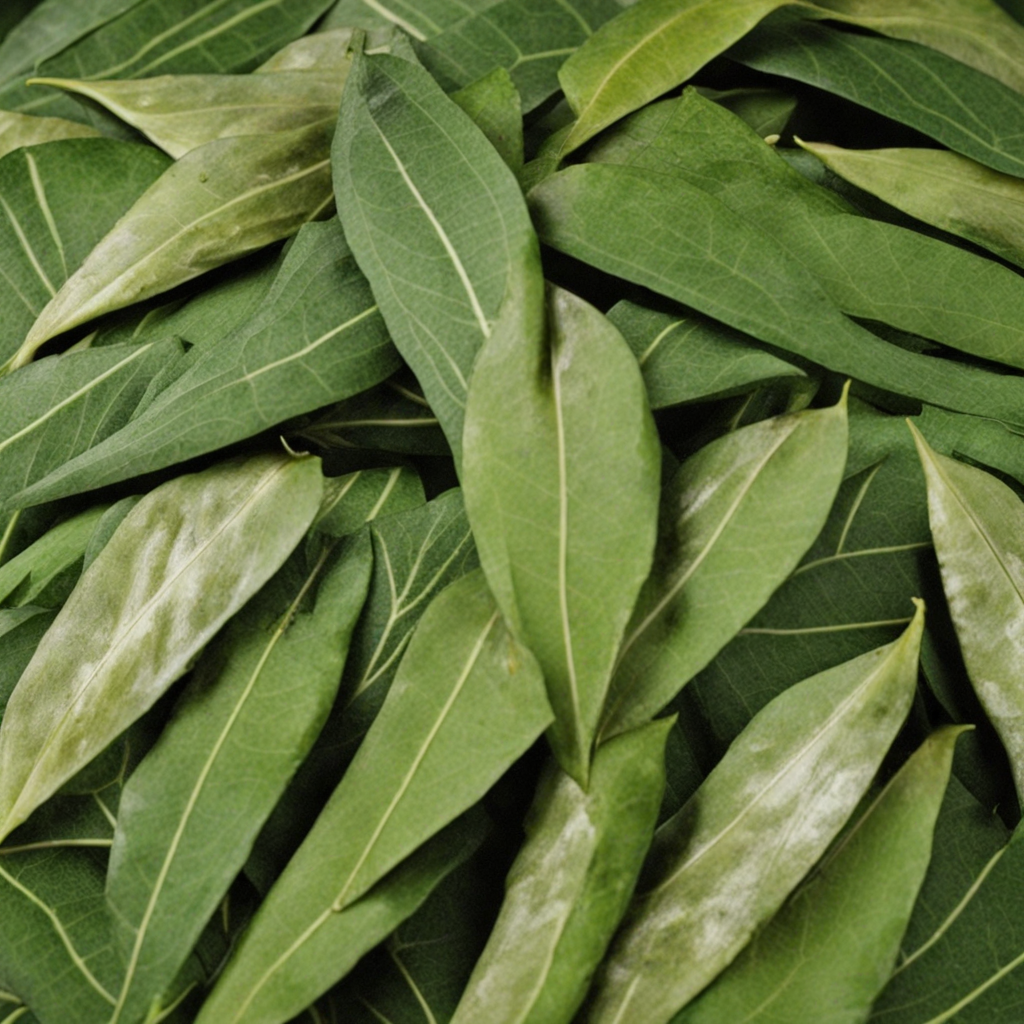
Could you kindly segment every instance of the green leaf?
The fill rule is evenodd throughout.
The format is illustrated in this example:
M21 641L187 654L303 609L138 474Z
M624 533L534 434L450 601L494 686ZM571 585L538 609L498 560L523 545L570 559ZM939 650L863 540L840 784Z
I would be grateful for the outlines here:
M124 345L68 353L31 364L17 374L0 379L0 455L5 469L0 479L0 504L123 427L138 405L146 389L157 374L182 358L182 346L174 340L136 345Z
M342 537L357 532L365 525L381 516L393 515L424 505L425 499L422 483L414 471L400 466L393 469L379 469L361 470L344 476L325 479L324 499L313 526L332 537Z
M198 1020L237 1024L288 1020L340 978L352 963L336 934L344 911L357 908L363 895L437 831L481 797L544 730L551 720L540 673L527 650L517 645L504 627L481 573L475 573L450 586L427 610L405 655L388 698L347 773L311 831L265 900Z
M289 417L305 413L360 391L388 377L400 363L365 280L349 252L336 220L306 226L289 252L267 296L251 319L216 343L196 346L183 362L180 374L123 428L14 498L17 504L37 504L55 494L71 494L155 470L255 435Z
M37 117L0 110L0 158L19 148L70 138L94 137L100 134L96 129L83 124L58 118Z
M558 71L563 62L591 37L597 28L620 12L621 8L614 0L563 0L553 3L548 0L499 0L450 26L441 34L433 35L417 50L425 65L439 80L465 86L497 67L508 71L522 98L522 111L528 114L559 90Z
M975 690L1009 754L1019 795L1024 799L1024 730L1018 705L1024 695L1018 669L1024 637L1024 575L1020 556L1024 511L1020 498L1006 485L988 473L934 452L911 424L928 485L929 518L944 587L965 662Z
M870 192L895 207L927 223L977 243L1009 261L1024 267L1024 249L1019 240L1024 223L1024 185L1019 178L992 170L974 161L949 151L920 148L897 148L878 150L851 150L820 143L807 143L800 141L800 145L814 154L830 169L858 187Z
M494 1024L568 1024L583 1000L592 977L626 909L650 843L664 787L664 748L671 720L662 720L621 736L598 748L594 758L588 792L552 764L542 780L526 821L527 838L507 878L505 900L487 946L473 972L451 1024L470 1024L485 1020Z
M903 227L849 214L853 210L793 169L738 118L689 88L681 100L660 104L633 117L591 153L592 159L677 175L693 186L719 199L752 226L770 235L812 274L830 300L846 314L888 324L988 359L1024 368L1024 296L1018 275L981 257Z
M6 706L8 699L23 671L31 659L40 640L53 621L54 613L44 609L29 606L15 609L0 609L0 721Z
M835 407L782 416L748 426L712 442L684 463L666 490L655 567L640 596L619 655L602 724L603 736L635 726L658 712L752 618L793 571L824 525L843 476L848 437L845 399Z
M610 309L607 317L621 332L638 360L652 409L658 409L673 405L745 393L757 386L784 378L805 378L804 372L760 347L756 342L722 324L687 310L668 312L623 300Z
M74 139L11 152L0 163L0 293L5 315L0 328L0 360L6 360L17 348L41 310L112 225L167 166L167 159L150 148L106 139ZM93 199L82 205L83 188Z
M366 533L346 542L326 544L317 557L294 556L269 584L237 615L204 655L159 742L128 781L123 794L106 887L127 966L110 1023L139 1019L167 990L244 861L259 830L322 726L336 693L351 633L366 594L373 555Z
M840 830L868 786L908 712L916 685L918 648L923 624L923 607L920 603L913 623L898 641L793 686L758 714L686 806L658 830L639 893L599 975L589 1019L593 1024L630 1019L665 1024L736 957L758 926L772 916Z
M308 221L320 215L331 203L329 146L333 123L322 122L292 131L222 139L192 150L160 176L122 217L45 307L10 365L22 366L47 339L96 317L166 291L205 272L294 233Z
M481 130L513 172L518 174L523 164L523 122L520 96L512 79L504 68L499 67L451 95L452 100L459 105Z
M375 0L339 0L325 19L323 27L353 26L363 28L394 26L415 40L422 42L473 13L485 10L498 0L389 0L385 3Z
M318 460L262 456L173 480L149 493L132 511L82 579L45 636L8 703L0 733L0 835L5 836L71 776L152 705L221 626L275 572L300 539L318 509L322 488Z
M504 296L538 271L536 241L519 186L509 168L469 117L447 97L424 69L395 56L357 56L342 102L333 160L338 207L349 244L371 285L396 346L417 375L427 399L445 431L459 464L466 392L476 353L490 336Z
M940 53L912 43L841 31L788 16L775 16L730 50L729 57L755 69L806 83L848 99L927 134L954 151L1009 174L1024 175L1024 139L1012 128L1024 114L1024 97L994 79Z
M785 128L797 105L795 97L786 92L768 88L737 88L723 91L698 87L700 94L729 110L742 120L762 138L780 134Z
M888 979L930 859L936 821L949 778L954 744L963 728L947 727L926 740L799 890L706 992L675 1018L673 1024L735 1024L736 1020L778 1024L853 1024L866 1020L873 1002Z
M576 165L543 181L530 195L541 240L561 251L695 308L761 340L872 385L945 407L1021 424L1024 383L1017 378L919 355L885 342L844 317L819 286L812 273L756 225L728 208L722 201L680 177L609 164Z
M618 331L593 307L564 290L550 290L547 327L510 308L477 358L469 391L464 440L464 484L466 504L483 568L504 616L540 662L556 718L550 739L562 768L586 788L592 746L617 650L640 588L648 574L655 542L660 474L660 448L637 363ZM532 294L512 291L508 302L527 311L539 304Z

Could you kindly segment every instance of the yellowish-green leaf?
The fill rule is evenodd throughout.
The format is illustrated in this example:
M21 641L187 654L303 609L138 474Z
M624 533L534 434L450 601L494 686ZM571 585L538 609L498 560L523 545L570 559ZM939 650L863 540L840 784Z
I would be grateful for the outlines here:
M6 835L157 700L215 633L279 568L318 512L323 486L318 459L259 456L175 479L151 492L136 505L86 572L43 639L10 698L0 731L0 838Z
M54 117L38 117L7 111L0 111L0 158L19 148L69 138L95 137L100 135L99 131L87 125Z

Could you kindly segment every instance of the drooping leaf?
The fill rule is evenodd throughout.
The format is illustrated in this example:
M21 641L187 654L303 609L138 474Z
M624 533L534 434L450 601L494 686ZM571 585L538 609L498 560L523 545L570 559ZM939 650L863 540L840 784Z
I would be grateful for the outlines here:
M1021 424L1024 380L921 355L886 342L844 317L807 269L761 228L732 211L720 200L680 177L609 164L575 165L543 181L530 195L541 240L605 271L650 288L780 348L883 389L909 395L935 405Z
M394 342L415 373L460 462L466 392L474 358L492 331L504 296L527 278L539 274L536 242L522 195L511 171L470 118L447 97L424 69L393 55L357 56L342 102L339 129L332 155L339 212L353 253L370 282Z
M919 148L897 148L881 150L851 150L820 143L805 143L799 144L822 160L826 166L853 184L868 191L913 217L977 243L1009 261L1024 266L1024 249L1019 240L1024 221L1024 185L1020 178L992 170L972 160L950 151Z
M523 125L521 99L514 82L506 70L500 67L456 91L450 96L478 126L514 173L519 173L523 164Z
M656 533L661 451L637 363L618 331L593 307L560 288L549 292L548 325L512 314L504 315L476 361L466 409L463 474L467 508L484 572L507 620L539 660L555 715L551 741L562 768L586 788L592 745L619 643L641 586L650 569ZM527 311L538 305L532 294L512 291L508 302Z
M658 830L640 889L599 975L587 1021L597 1023L633 1019L665 1024L736 957L758 926L771 917L840 830L866 789L909 710L916 683L918 650L923 622L923 607L919 605L914 621L898 641L791 687L756 716L690 801Z
M158 469L254 435L286 419L359 392L391 375L399 362L365 280L349 252L336 219L326 223L306 225L293 245L264 301L251 319L214 345L199 345L188 355L179 375L123 428L13 499L17 504L34 504Z
M0 110L0 158L21 147L38 145L47 142L70 138L94 137L100 134L97 130L87 125L58 118L37 117Z
M9 701L0 732L0 834L6 836L61 785L154 703L224 622L280 567L315 515L323 489L318 460L260 456L176 479L154 490L135 507L82 579L44 638Z
M935 824L948 782L955 740L962 730L952 726L934 733L915 753L793 897L709 989L674 1018L673 1024L733 1024L740 1020L777 1024L857 1024L867 1019L872 1004L891 973L931 855Z
M832 409L806 411L753 424L714 441L684 463L665 492L655 568L640 595L619 655L602 724L602 736L635 726L659 711L761 608L795 568L823 527L843 476L848 436L845 399Z
M591 979L628 904L650 842L664 787L664 747L671 720L661 720L616 738L598 748L592 765L589 790L583 792L574 780L552 765L540 785L526 822L527 838L508 877L501 913L451 1022L467 1024L485 1020L498 1024L568 1024L585 997Z
M474 573L452 585L431 604L408 648L391 691L349 770L308 836L262 904L259 913L227 967L199 1019L233 1024L286 1021L343 976L351 961L337 934L345 911L357 909L364 894L448 822L479 799L551 722L540 674L527 649L519 647L505 629L481 573Z
M1020 703L1023 697L1019 669L1024 635L1024 574L1021 557L1021 531L1024 527L1024 508L1019 497L1006 485L988 473L934 452L916 429L912 427L928 485L929 518L943 580L943 585L971 680L1010 757L1019 794L1024 794L1024 733Z
M607 317L621 332L638 360L652 409L701 400L724 397L745 392L756 386L783 378L804 378L803 371L760 347L750 339L720 323L686 310L667 312L623 300L610 309Z
M328 544L308 558L298 552L207 650L160 741L129 780L122 796L107 885L126 968L110 1023L139 1019L165 993L245 859L253 840L319 731L336 693L350 636L366 593L373 554L366 533L342 544Z

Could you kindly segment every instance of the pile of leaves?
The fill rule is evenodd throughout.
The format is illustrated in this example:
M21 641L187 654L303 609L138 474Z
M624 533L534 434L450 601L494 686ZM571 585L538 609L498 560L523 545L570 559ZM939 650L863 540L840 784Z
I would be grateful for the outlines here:
M1017 827L1024 777L1024 71L1024 3L962 0L4 0L0 23L0 1014L2 1024L272 1024L341 1021L357 1024L942 1024L1020 1024L1024 993L1024 842Z

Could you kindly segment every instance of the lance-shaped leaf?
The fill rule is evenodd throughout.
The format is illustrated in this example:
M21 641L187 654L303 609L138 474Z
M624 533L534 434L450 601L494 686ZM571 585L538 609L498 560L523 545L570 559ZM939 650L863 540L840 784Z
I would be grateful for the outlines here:
M545 0L500 0L452 25L439 35L432 35L418 51L426 67L441 80L465 86L497 67L508 70L522 98L522 112L529 113L559 90L558 69L599 27L621 11L615 0L566 0L553 4Z
M624 300L609 309L608 318L621 332L636 357L642 372L651 408L656 409L677 404L741 394L763 384L785 378L801 378L805 376L802 370L759 347L752 340L720 323L686 310L666 312Z
M1005 173L1024 175L1024 139L1013 127L1024 114L1024 97L1000 82L934 50L908 42L847 32L795 18L776 15L729 51L729 57L758 70L804 82L846 98L931 136L951 149Z
M649 571L655 542L660 474L660 449L637 362L617 330L596 309L566 291L550 291L548 325L529 313L539 305L530 293L511 292L507 311L477 360L469 393L464 441L464 485L467 509L484 571L506 618L538 659L556 716L550 739L562 768L586 788L592 744L619 643L641 586Z
M132 511L80 581L43 640L10 699L0 732L0 835L6 835L156 701L228 618L277 570L305 532L319 505L323 485L318 460L260 456L175 479L149 493Z
M873 1002L891 974L908 921L929 864L935 826L949 778L954 744L962 728L946 727L928 738L801 888L705 993L674 1018L673 1024L733 1024L741 1020L757 1024L857 1024L867 1019Z
M583 1000L592 977L627 907L651 839L664 788L665 742L673 721L667 718L618 737L598 748L592 765L589 792L552 764L542 780L525 824L527 838L508 876L504 903L490 939L468 983L451 1024L470 1024L484 1020L497 1024L568 1024Z
M658 712L762 607L796 567L824 525L843 477L848 438L845 397L836 407L778 417L748 426L714 441L684 463L665 492L656 565L642 592L626 634L612 681L602 727L605 736L635 726Z
M724 202L678 176L607 164L576 165L543 181L530 195L541 240L605 271L650 288L776 346L873 385L959 411L987 415L1018 425L1024 420L1024 380L942 360L928 358L886 342L846 318L828 298L811 273L765 231L727 207Z
M352 250L369 280L395 343L416 374L459 462L467 387L476 353L490 335L504 296L537 270L536 241L521 192L512 172L469 117L451 101L423 68L392 55L357 56L343 98L333 160L339 212Z
M522 108L521 99L513 80L504 68L497 68L456 92L451 94L451 98L466 112L482 131L513 172L517 173L522 169L524 146Z
M878 150L850 150L822 143L808 143L798 140L801 146L813 153L830 169L860 188L872 193L891 205L927 223L977 243L1011 262L1024 266L1024 249L1019 239L1024 226L1024 185L1020 178L993 170L951 151L922 148L897 148Z
M333 122L322 122L292 131L222 139L197 148L172 165L131 207L45 307L10 365L17 367L29 361L38 347L51 337L101 315L161 293L225 263L294 233L305 223L319 216L331 204L329 147Z
M73 139L11 152L0 161L0 292L4 313L0 326L0 360L6 360L15 351L39 313L118 218L168 165L165 157L148 147L103 139ZM81 199L83 187L94 199L84 206Z
M100 134L97 130L87 125L59 118L36 117L0 110L0 157L5 156L16 149L69 138L95 137Z
M56 494L68 495L161 468L254 435L285 420L355 394L390 376L400 363L366 282L350 253L336 220L304 227L282 265L273 286L251 319L214 345L197 345L182 364L180 374L122 429L13 499L19 504L36 504Z
M1022 558L1022 531L1024 527L1024 506L1012 489L991 474L934 452L916 429L911 425L927 481L929 518L945 591L971 682L1009 754L1019 795L1024 793L1024 686L1019 669L1024 648L1024 562Z
M351 963L337 935L345 910L357 908L364 894L450 820L476 802L549 724L551 717L537 664L506 630L481 573L475 573L453 584L435 600L419 624L384 706L344 778L304 842L266 898L198 1020L237 1024L288 1020L339 979Z
M298 552L205 653L176 711L157 744L128 781L121 798L106 894L116 917L126 968L110 1023L139 1019L169 986L243 863L259 830L322 726L337 690L350 636L366 594L373 557L366 532L344 543L328 542L307 557Z
M162 370L177 362L183 354L181 344L169 340L75 352L47 358L27 367L18 374L0 379L0 458L5 469L0 479L0 503L123 427L136 408L150 382Z
M919 604L913 623L898 641L799 683L774 700L754 718L690 801L658 830L641 887L598 978L588 1019L593 1024L634 1019L650 1024L665 1024L736 957L758 926L772 916L840 830L869 785L909 710L916 684L918 651L923 623L923 606Z

